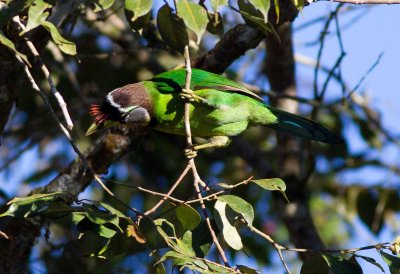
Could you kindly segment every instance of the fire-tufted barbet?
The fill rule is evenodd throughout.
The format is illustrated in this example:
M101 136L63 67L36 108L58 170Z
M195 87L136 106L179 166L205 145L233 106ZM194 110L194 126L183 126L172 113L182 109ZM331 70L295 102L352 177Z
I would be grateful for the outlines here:
M189 98L190 106L190 124L192 136L210 139L208 143L194 146L193 151L209 147L222 147L228 145L231 137L239 134L246 130L249 126L260 125L281 131L287 132L303 138L332 144L343 143L343 139L328 129L313 121L266 105L260 97L241 85L222 76L198 69L193 69L190 87L191 91L185 90L186 69L178 69L159 74L150 80L124 86L109 92L101 105L92 105L89 112L94 117L94 122L88 130L86 135L93 133L98 129L112 126L118 124L132 124L150 126L157 130L173 134L185 135L184 114L184 102Z

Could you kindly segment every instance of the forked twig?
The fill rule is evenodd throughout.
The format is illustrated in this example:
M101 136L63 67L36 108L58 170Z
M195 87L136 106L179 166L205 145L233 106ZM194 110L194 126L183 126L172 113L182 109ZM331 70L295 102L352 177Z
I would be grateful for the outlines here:
M201 179L197 171L195 163L194 158L189 159L189 164L192 170L194 182L194 186L198 196L203 213L205 219L214 243L216 246L221 257L223 261L226 266L230 267L224 251L218 240L218 239L214 230L212 227L210 218L209 218L199 185L205 186L208 188L204 182ZM193 147L192 138L190 126L190 120L189 116L190 109L190 105L187 99L184 106L184 121L188 147ZM189 52L189 47L185 45L184 55L185 59L186 73L186 77L185 88L187 92L192 92L190 88L191 80L191 68Z

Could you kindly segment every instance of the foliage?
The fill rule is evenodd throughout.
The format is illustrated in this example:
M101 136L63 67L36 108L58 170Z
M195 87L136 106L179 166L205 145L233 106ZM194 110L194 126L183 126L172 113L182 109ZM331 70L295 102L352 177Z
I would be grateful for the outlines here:
M324 211L315 210L315 223L323 239L335 248L343 245L344 237L339 228L358 218L374 235L381 232L390 216L400 211L398 190L379 186L352 185L342 186L336 174L368 166L376 166L398 172L398 167L388 166L365 153L354 155L346 145L340 148L323 145L302 145L298 157L303 159L301 174L281 179L282 160L278 149L271 145L273 137L270 131L251 129L230 146L219 151L205 151L195 161L211 191L195 192L187 175L173 196L159 195L168 191L186 160L181 151L185 147L184 138L151 132L131 153L113 165L104 181L115 196L111 196L95 185L81 199L67 191L43 190L21 197L8 197L8 191L0 192L4 205L0 212L0 230L8 220L22 219L34 224L50 223L45 232L49 243L35 246L48 271L55 273L106 273L115 268L128 272L133 271L132 262L150 272L164 273L173 268L204 273L256 273L269 265L272 251L284 252L288 239L281 217L286 213L278 212L271 201L296 204L299 197L311 198L311 204L324 200ZM181 64L184 46L190 45L193 57L200 56L210 50L210 41L221 41L226 30L243 23L264 38L279 40L280 45L289 42L280 38L279 29L287 4L282 1L243 0L233 1L220 0L200 1L179 0L175 1L124 0L69 1L29 0L0 1L0 43L8 55L0 55L0 62L15 62L15 54L28 66L42 91L48 89L36 62L24 43L30 38L39 49L43 63L49 67L56 86L66 100L75 125L72 137L81 150L95 145L100 141L83 137L90 122L86 110L91 103L100 101L105 93L120 85L140 81ZM4 146L7 151L1 150L0 171L9 171L9 178L20 172L25 184L31 187L46 184L75 157L39 97L29 92L32 88L26 80L19 88L18 105L4 134ZM400 272L399 240L352 250L320 250L302 262L301 273L364 273L359 262L367 263L378 272L387 267L392 274ZM374 109L350 99L344 113L336 107L345 96L325 103L323 95L317 94L314 101L319 103L313 115L321 108L319 119L338 133L345 131L344 119L349 119L360 131L360 136L373 150L396 142L379 125L380 119ZM248 256L249 265L225 265L215 245L217 237L232 263L242 256ZM35 151L35 163L16 171L12 167L26 151ZM335 212L345 207L340 223L327 221L326 212ZM374 249L383 259L382 263L360 253L365 249ZM264 176L267 171L257 168L264 157L276 171ZM241 79L240 67L228 70L231 78ZM315 159L327 162L327 170L315 169ZM298 12L304 8L304 1L290 1ZM164 203L149 214L144 213L164 198ZM254 63L254 57L247 56L247 65ZM253 50L260 56L264 47ZM246 179L257 174L263 179ZM329 238L333 230L335 235L334 241ZM257 74L266 79L261 69ZM19 26L15 16L19 18L23 27ZM51 99L51 105L58 105Z

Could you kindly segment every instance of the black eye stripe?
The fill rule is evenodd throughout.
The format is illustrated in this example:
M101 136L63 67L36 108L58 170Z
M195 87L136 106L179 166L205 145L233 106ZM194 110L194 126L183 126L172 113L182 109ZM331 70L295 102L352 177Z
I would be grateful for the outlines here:
M118 109L114 106L106 99L107 100L104 100L102 105L101 108L101 112L105 114L107 114L109 120L121 122L123 122L122 115Z

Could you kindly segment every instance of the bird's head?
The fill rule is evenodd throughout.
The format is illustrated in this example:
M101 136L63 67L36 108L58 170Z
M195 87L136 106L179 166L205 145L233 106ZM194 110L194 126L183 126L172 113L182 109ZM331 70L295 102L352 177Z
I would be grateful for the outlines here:
M87 131L86 136L91 134L102 128L107 128L121 124L145 126L149 124L153 110L150 96L145 87L140 83L123 86L108 93L101 106L94 104L89 107L89 114L93 117L94 121Z

